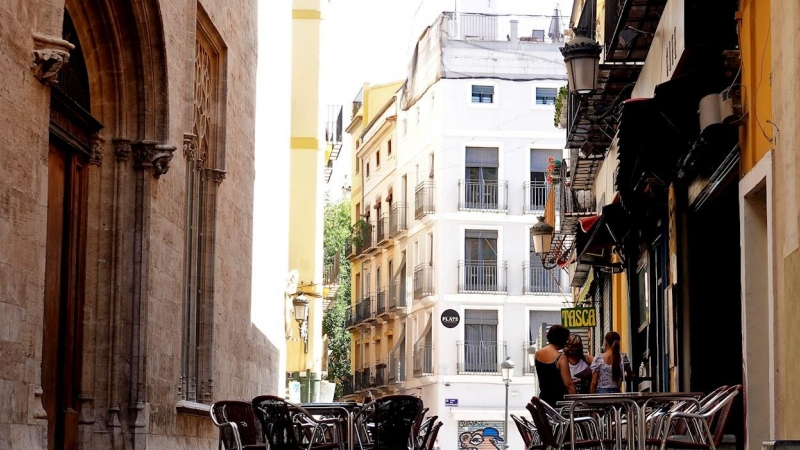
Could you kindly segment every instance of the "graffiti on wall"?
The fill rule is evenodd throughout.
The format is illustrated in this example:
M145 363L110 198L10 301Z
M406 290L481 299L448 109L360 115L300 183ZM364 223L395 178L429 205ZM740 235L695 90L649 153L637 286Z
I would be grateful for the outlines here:
M500 433L503 428L503 423L498 421L458 421L458 450L502 450L504 447L504 440Z

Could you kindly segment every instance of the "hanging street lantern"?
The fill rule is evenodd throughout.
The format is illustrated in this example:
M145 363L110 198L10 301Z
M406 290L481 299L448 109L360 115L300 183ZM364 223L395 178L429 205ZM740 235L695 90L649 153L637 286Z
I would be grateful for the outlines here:
M597 88L597 84L599 68L599 56L601 52L601 46L595 41L583 35L580 30L576 29L576 37L560 49L565 61L567 71L569 91L574 94L584 95L594 92Z

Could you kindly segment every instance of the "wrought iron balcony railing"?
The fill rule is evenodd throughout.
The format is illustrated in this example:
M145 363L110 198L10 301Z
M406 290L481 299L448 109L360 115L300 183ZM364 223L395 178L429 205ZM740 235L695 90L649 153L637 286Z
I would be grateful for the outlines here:
M342 396L347 396L355 394L355 374L347 374L347 376L343 377L341 385L342 387Z
M466 211L505 212L508 210L507 198L508 196L508 181L493 181L459 180L459 210Z
M376 237L375 242L379 245L387 241L389 237L389 215L385 213L381 214L376 223Z
M351 258L355 256L356 255L355 250L355 246L353 245L353 241L352 237L347 237L345 240L344 249L345 247L345 257L347 258Z
M433 362L433 343L423 340L414 345L413 354L413 360L414 364L413 369L413 373L415 377L428 376L433 375L434 371Z
M507 293L506 281L507 279L507 261L463 260L459 262L459 292L464 293L492 293L503 294Z
M357 231L359 239L357 241L356 250L356 254L359 255L374 249L376 247L375 234L375 228L376 228L374 223L368 223L362 227L362 229Z
M435 291L433 271L433 266L429 264L420 264L414 268L413 283L414 299L419 299L428 296L433 295Z
M493 374L500 373L500 364L506 358L507 349L505 341L467 341L457 341L457 352L458 358L457 369L460 374Z
M378 290L376 296L376 314L379 316L387 312L387 288L383 287Z
M365 367L355 373L355 391L357 392L371 387L371 372L369 367Z
M378 360L374 366L373 371L374 376L372 380L372 387L382 387L388 385L388 365L387 360Z
M558 294L561 292L561 270L558 269L548 270L540 265L533 265L529 262L523 262L523 269L524 283L523 293L527 295Z
M360 324L366 321L370 320L374 318L374 311L372 303L373 302L373 298L371 294L366 294L356 306L356 311L357 315L355 323Z
M421 219L427 215L435 213L435 183L432 181L427 181L419 184L415 189L415 219Z
M406 281L404 278L395 279L389 286L388 299L388 309L393 310L397 308L404 308L407 306L406 295Z
M530 181L524 183L524 213L528 214L535 213L542 214L545 210L548 193L553 187L544 181Z
M405 349L401 349L397 351L393 351L389 353L389 363L388 380L389 384L400 384L406 382L406 372Z
M345 310L345 328L347 329L352 327L356 325L357 313L357 306L351 306Z
M402 232L407 230L407 209L405 203L393 203L389 215L389 235L394 236Z

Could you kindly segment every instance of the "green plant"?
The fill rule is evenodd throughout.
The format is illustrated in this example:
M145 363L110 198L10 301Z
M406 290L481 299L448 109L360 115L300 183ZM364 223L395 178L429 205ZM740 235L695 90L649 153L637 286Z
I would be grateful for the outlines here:
M360 219L354 223L351 230L353 243L357 249L364 244L364 236L365 232L370 225L365 219Z
M323 320L323 334L327 335L329 353L327 379L333 382L350 373L350 334L345 330L347 313L350 306L351 290L351 276L350 265L346 258L346 244L353 230L350 224L350 203L347 199L336 203L326 203L324 214L324 255L326 264L332 264L338 256L340 269L338 280L339 288L333 305L325 313ZM342 387L337 382L335 397L340 398Z
M565 105L568 94L568 90L566 86L559 87L559 90L555 102L554 125L556 128L560 128L560 119L562 114L563 108L567 105Z

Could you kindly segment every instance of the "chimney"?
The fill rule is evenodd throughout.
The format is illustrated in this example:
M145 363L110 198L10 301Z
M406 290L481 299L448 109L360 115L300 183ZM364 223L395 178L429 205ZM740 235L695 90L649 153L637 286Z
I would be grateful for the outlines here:
M510 41L513 42L517 42L519 41L518 36L518 20L511 20L510 23Z

